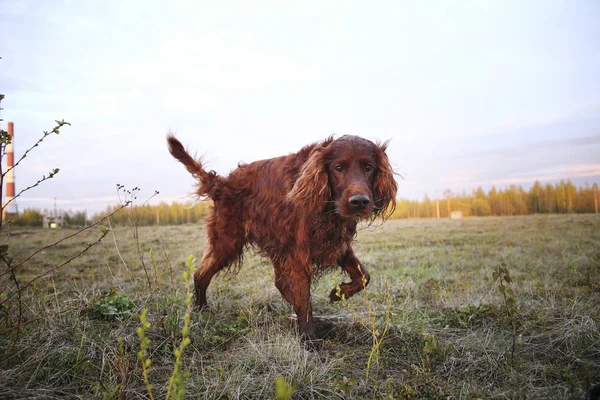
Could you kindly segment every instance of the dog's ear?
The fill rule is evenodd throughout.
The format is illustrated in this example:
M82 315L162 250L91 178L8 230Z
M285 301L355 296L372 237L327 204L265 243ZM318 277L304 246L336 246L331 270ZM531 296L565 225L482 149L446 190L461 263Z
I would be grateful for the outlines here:
M328 174L326 170L327 145L331 141L327 141L317 145L311 152L308 158L301 168L297 179L287 197L290 202L297 208L306 210L309 213L322 212L331 196Z
M376 217L382 216L384 219L388 217L394 212L396 204L397 183L394 178L394 173L386 153L388 142L377 145L378 149L377 154L377 162L378 168L376 177L373 185L374 213Z

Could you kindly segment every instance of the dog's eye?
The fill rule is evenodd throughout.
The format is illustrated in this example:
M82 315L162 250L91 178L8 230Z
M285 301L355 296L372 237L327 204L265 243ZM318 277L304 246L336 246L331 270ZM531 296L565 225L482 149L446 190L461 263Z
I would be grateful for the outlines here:
M334 167L335 171L340 173L343 172L343 167L339 165L338 165Z
M365 166L365 171L368 172L372 172L374 169L373 165L369 164Z

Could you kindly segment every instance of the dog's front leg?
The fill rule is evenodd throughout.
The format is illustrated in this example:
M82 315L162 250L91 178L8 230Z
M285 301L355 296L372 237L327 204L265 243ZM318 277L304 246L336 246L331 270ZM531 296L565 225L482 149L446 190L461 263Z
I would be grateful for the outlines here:
M338 264L348 273L351 279L350 283L344 283L340 285L340 295L342 295L346 298L348 298L361 290L367 286L370 280L369 273L362 263L358 260L351 248L349 248L347 252L338 260ZM329 296L331 302L339 301L341 298L338 294L338 289L334 287Z
M317 340L313 319L310 295L310 286L311 282L310 275L307 270L301 263L292 263L292 267L289 272L291 276L293 308L297 316L300 334L302 339L306 344Z

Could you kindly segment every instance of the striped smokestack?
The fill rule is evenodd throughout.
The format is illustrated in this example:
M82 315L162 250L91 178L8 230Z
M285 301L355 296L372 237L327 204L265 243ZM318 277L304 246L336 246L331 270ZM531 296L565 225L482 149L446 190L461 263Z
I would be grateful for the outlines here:
M5 200L3 206L3 221L8 217L17 215L16 201L13 200L15 195L15 189L14 160L14 126L13 122L8 122L8 134L11 138L10 143L6 145L7 163L7 173L5 178L6 184L6 189Z

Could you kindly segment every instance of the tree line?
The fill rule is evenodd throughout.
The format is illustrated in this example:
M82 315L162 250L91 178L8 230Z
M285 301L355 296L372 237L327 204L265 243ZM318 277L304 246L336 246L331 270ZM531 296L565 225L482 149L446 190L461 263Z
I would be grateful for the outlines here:
M47 209L41 210L33 208L27 208L16 216L11 216L9 219L11 225L21 227L42 227L44 216L51 217L61 217L64 226L82 227L87 224L86 211L74 211L70 210L66 211L50 212Z
M503 189L491 188L487 193L481 186L468 194L464 191L460 193L454 193L450 190L446 190L443 197L432 199L426 195L421 201L401 199L397 202L397 206L391 218L395 219L408 218L448 218L453 211L459 211L464 216L505 216L524 215L544 213L599 213L599 190L597 182L591 186L587 183L583 186L578 188L569 180L562 180L558 183L542 185L538 180L527 192L521 186L513 185Z
M134 223L139 226L154 225L175 225L189 223L196 223L202 221L208 212L209 202L202 202L194 203L190 202L182 203L174 202L170 204L162 202L157 205L132 205L121 210L109 218L112 225L129 225ZM65 211L61 210L57 212L32 208L26 208L17 216L11 217L10 222L12 226L27 227L42 227L44 217L61 217L63 226L84 226L100 220L118 209L121 205L107 206L105 211L95 214L88 218L85 211Z
M190 223L196 223L202 221L207 213L211 202L205 201L195 203L189 202L182 203L176 202L169 204L162 202L157 205L135 205L129 206L110 217L111 224L120 225L132 224L134 223L139 226L152 225L176 225ZM100 220L103 216L108 215L120 207L116 205L114 206L109 206L104 212L96 214L92 217L93 221Z
M503 189L492 188L486 192L481 186L468 194L464 191L460 193L454 193L450 190L446 190L442 198L431 198L426 195L420 200L399 199L391 219L422 218L448 218L453 211L460 211L464 217L473 216L507 216L546 213L599 213L599 191L598 184L587 184L578 188L569 180L556 183L543 185L538 181L527 191L520 186L512 185ZM175 202L169 204L162 202L157 205L132 205L118 212L110 218L112 225L125 225L134 223L139 226L152 225L172 225L202 222L211 203L207 201L194 203L190 202L181 203ZM94 215L87 221L85 211L60 211L65 226L83 226L90 221L96 221L116 210L119 206L108 206L105 211ZM20 226L41 227L44 215L54 215L46 210L26 209L11 220L11 225Z

